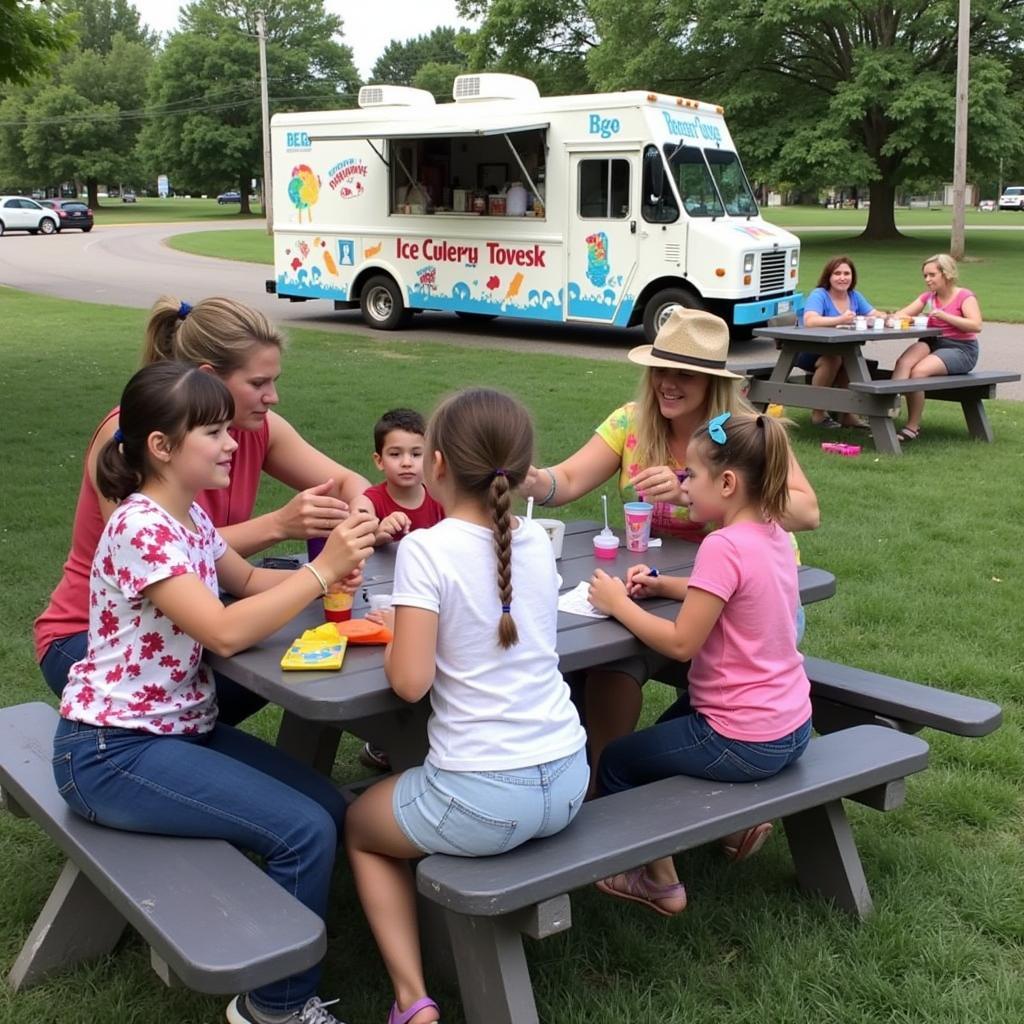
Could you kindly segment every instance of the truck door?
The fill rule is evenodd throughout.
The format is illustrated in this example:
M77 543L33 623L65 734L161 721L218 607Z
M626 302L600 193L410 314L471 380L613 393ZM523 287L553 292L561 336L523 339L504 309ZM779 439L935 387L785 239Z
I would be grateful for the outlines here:
M638 209L638 155L631 151L569 153L569 193L566 247L565 320L626 324L636 292Z

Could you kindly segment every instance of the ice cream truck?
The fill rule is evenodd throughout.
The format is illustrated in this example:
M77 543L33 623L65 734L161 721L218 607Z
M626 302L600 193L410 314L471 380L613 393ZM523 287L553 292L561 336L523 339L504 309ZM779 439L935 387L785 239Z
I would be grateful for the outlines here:
M365 86L359 92L359 109L277 114L271 123L275 267L267 290L290 300L328 299L340 308L359 308L367 325L394 330L418 310L448 310L465 317L506 317L624 326L642 324L649 340L676 305L709 309L729 321L734 337L803 306L797 286L800 243L796 236L763 220L718 105L641 91L541 98L534 83L518 76L485 73L460 75L454 82L454 102L439 104L424 90L384 85Z

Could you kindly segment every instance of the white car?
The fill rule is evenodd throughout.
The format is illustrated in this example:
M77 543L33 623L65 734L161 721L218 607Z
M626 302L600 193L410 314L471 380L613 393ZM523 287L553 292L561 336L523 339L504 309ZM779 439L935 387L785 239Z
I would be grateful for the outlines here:
M33 233L53 234L59 231L60 221L57 213L42 206L37 202L29 198L20 196L0 196L0 235L9 230L24 230Z
M1004 190L999 200L999 210L1011 210L1024 211L1024 186L1008 186Z

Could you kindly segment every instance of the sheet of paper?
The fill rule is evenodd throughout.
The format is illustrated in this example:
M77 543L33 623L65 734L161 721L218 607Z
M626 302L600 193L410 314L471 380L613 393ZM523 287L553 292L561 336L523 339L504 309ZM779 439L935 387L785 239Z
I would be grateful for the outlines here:
M559 596L558 605L559 610L568 613L587 617L602 618L607 618L608 616L596 610L588 601L589 581L583 580L574 589Z

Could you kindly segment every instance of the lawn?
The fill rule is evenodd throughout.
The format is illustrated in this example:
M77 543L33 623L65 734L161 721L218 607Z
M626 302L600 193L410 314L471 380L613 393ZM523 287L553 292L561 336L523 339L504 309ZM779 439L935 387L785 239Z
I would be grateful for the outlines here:
M138 197L136 203L123 203L117 198L102 198L98 207L93 207L96 223L102 225L136 223L156 223L222 219L230 222L239 220L262 219L262 213L258 212L241 217L239 204L219 205L215 199L196 199L184 197L171 197L164 199L149 197ZM259 205L254 203L253 208L259 212Z
M808 610L806 652L1000 701L1006 722L992 737L974 741L925 732L932 749L930 770L909 780L907 805L885 816L856 805L849 808L877 911L861 926L794 890L791 862L780 834L750 863L728 869L715 848L679 858L693 903L685 914L669 922L586 891L573 896L573 930L528 948L542 1020L579 1024L803 1024L809 1020L839 1024L1017 1024L1024 1019L1024 754L1020 638L1024 549L1020 542L1020 482L1024 465L1024 404L989 402L996 444L970 443L958 407L929 403L926 434L902 459L824 455L803 411L795 411L794 447L821 500L823 526L800 540L804 561L836 573L837 596ZM61 572L87 439L137 363L144 312L68 302L0 289L0 322L18 327L5 332L0 402L5 411L4 496L0 509L0 616L7 625L0 646L0 704L51 699L32 658L31 623ZM382 409L402 403L428 409L447 390L470 383L499 385L521 395L535 414L541 461L556 460L583 442L596 423L634 390L637 369L629 364L449 347L399 333L373 338L294 329L281 383L281 410L312 442L370 475L371 426ZM0 1024L117 1024L157 1020L194 1024L222 1021L225 1000L164 988L149 969L147 951L132 937L111 957L16 996L0 988ZM323 993L342 996L338 1015L354 1024L383 1020L390 1000L387 985L343 862L337 867ZM60 869L59 857L36 825L0 814L0 970L9 969ZM433 984L449 1024L463 1021L455 992ZM339 780L359 777L348 740L334 772ZM646 693L648 716L663 708L670 693L654 684ZM563 512L564 516L598 516L598 494ZM254 730L272 737L277 715L268 708L253 723ZM261 510L284 499L280 486L261 490Z

